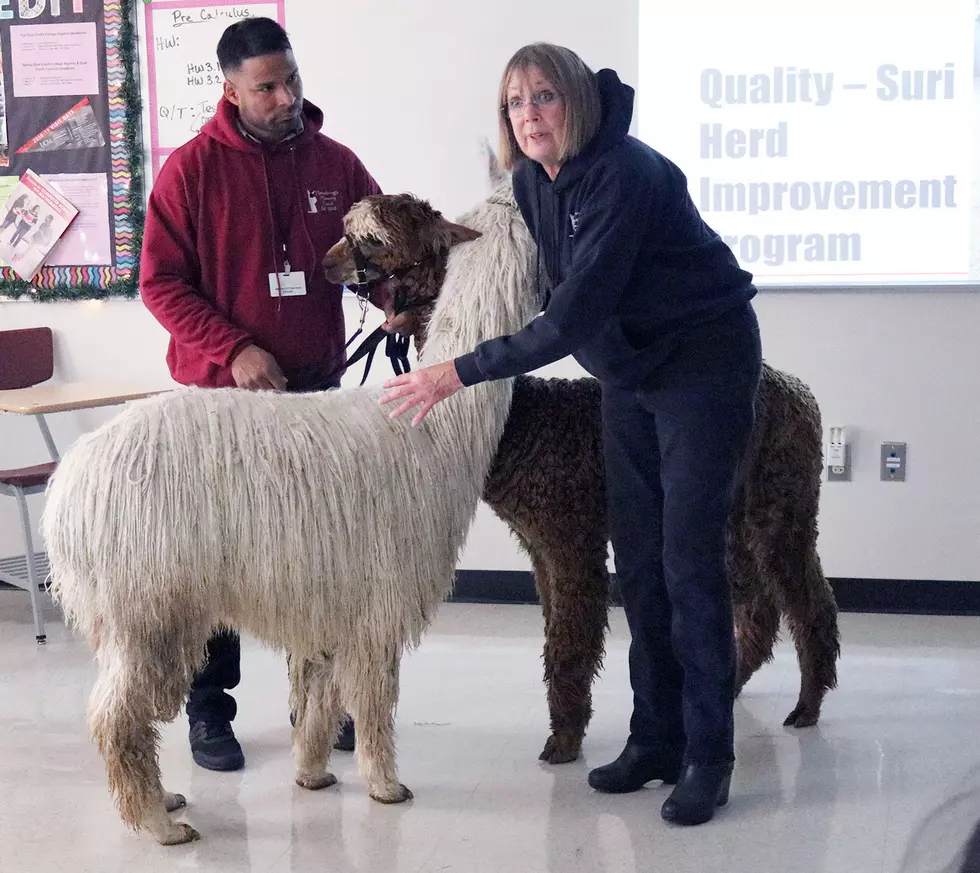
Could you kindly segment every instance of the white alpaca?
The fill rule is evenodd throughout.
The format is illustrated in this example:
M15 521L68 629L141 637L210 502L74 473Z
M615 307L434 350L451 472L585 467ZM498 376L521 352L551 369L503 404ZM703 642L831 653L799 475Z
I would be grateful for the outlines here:
M393 732L400 654L418 640L453 584L455 566L508 414L512 386L508 380L464 390L433 410L419 429L378 404L379 390L369 388L300 395L189 388L134 404L101 428L81 438L63 458L51 483L42 525L50 556L55 596L98 653L99 675L89 702L89 727L106 762L109 784L124 822L170 845L198 837L189 825L172 822L167 813L185 802L161 787L154 722L176 718L214 629L227 625L289 652L295 681L293 750L299 785L319 789L335 782L326 765L343 705L356 717L359 768L375 800L398 803L412 795L397 779ZM452 250L445 283L430 325L426 361L448 360L486 338L514 331L528 322L538 305L527 292L534 257L512 201L500 194L460 220L483 235ZM382 197L354 206L344 224L353 240L384 234L371 209L399 200ZM477 236L446 222L445 246Z

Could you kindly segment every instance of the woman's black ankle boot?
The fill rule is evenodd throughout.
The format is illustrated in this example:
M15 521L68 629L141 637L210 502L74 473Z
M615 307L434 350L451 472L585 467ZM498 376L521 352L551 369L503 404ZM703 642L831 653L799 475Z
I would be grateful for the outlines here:
M609 793L626 793L638 790L650 781L660 780L667 784L674 784L681 769L681 753L668 753L660 747L651 747L628 743L617 759L609 764L593 769L588 776L588 782L591 787L599 791Z
M684 766L680 773L676 786L662 808L661 815L664 820L679 825L695 825L707 822L713 817L716 807L725 805L728 800L733 764L726 763L713 765L688 764Z

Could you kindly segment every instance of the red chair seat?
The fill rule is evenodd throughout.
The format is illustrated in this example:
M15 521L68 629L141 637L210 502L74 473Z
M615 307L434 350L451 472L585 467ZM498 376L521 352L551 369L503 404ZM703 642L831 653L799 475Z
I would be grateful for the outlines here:
M50 477L55 471L57 465L54 461L44 464L7 470L0 470L0 484L24 488L46 484Z

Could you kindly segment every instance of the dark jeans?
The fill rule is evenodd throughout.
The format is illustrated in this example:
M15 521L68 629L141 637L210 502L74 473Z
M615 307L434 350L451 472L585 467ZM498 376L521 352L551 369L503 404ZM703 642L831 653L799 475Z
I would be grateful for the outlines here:
M31 225L24 223L20 223L10 241L10 247L13 248L22 240L31 229Z
M611 535L618 579L632 638L628 663L635 704L629 731L633 742L660 747L667 757L683 757L685 764L732 762L735 655L732 600L725 559L726 528L739 466L754 420L754 400L761 373L761 348L757 320L749 304L708 322L664 337L672 345L663 362L637 391L603 386L603 438Z
M186 709L190 721L229 722L234 719L237 711L236 700L226 691L236 687L240 680L240 639L236 632L224 630L214 634L207 644L207 657L204 667L196 676L191 687ZM292 374L288 374L292 392L326 390L339 387L339 382L312 384L300 388L301 382Z
M188 700L186 710L190 721L229 722L234 719L237 711L237 702L226 691L237 686L240 680L240 639L237 633L230 631L222 631L212 636L207 645L207 658L204 668L196 675Z

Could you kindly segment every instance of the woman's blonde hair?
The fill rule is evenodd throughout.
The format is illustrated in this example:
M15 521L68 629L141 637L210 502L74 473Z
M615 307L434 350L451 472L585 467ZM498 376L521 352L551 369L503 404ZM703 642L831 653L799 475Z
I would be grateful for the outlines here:
M498 96L499 152L498 156L501 167L510 171L524 155L515 137L507 109L507 94L509 81L514 72L523 72L532 67L538 67L555 88L564 102L565 112L564 128L559 143L559 163L563 163L580 152L599 130L601 119L601 107L595 75L576 53L564 47L546 43L534 43L522 47L509 60L501 78Z

